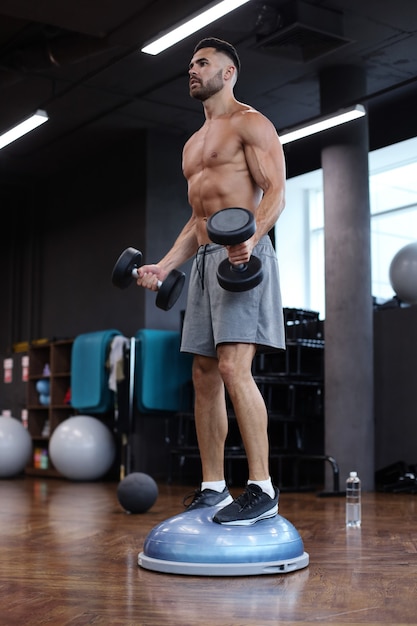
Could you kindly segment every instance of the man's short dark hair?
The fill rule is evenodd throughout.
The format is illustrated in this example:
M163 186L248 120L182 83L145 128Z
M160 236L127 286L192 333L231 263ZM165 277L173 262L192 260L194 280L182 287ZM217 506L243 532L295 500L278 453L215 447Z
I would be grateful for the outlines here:
M195 46L193 53L195 54L198 50L204 48L213 48L217 50L226 54L233 62L236 67L238 74L240 73L241 66L239 57L237 52L233 45L223 40L212 37L201 39L201 41Z

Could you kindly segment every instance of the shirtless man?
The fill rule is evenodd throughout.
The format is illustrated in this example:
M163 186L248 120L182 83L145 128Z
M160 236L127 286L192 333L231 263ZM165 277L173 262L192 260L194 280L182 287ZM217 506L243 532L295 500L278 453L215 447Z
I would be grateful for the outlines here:
M265 402L252 376L252 363L257 350L269 351L286 349L277 258L268 234L284 208L285 164L281 143L271 122L251 107L236 100L233 90L240 70L240 62L236 49L227 42L214 38L205 38L195 47L189 67L190 96L202 102L205 115L205 123L185 144L183 152L183 171L188 184L188 199L193 212L168 253L155 265L145 265L138 269L138 285L157 291L157 280L163 281L170 271L194 256L183 327L181 351L193 354L193 382L195 394L195 423L202 468L202 482L187 509L216 506L213 521L223 524L248 525L277 514L279 494L270 477L269 464L268 419ZM226 207L243 207L255 213L256 233L243 243L226 247L210 243L205 224L211 215ZM233 500L225 481L224 450L228 428L225 388L233 406L248 462L248 482L242 495ZM252 253L262 260L264 279L252 290L237 293L224 290L218 283L216 273L219 263L227 256L231 264L247 263Z

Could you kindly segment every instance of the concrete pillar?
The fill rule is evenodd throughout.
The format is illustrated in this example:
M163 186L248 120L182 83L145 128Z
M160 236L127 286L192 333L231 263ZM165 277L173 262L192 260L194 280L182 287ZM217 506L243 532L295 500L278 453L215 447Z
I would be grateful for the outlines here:
M373 314L371 284L370 217L368 155L368 128L366 117L332 130L323 135L322 157L324 199L326 315L325 320L325 452L334 457L340 466L341 489L350 470L358 471L364 490L374 490L374 423L373 400ZM321 106L323 115L335 111L350 102L360 104L360 98L365 92L365 76L362 68L348 66L327 68L320 76ZM331 473L326 469L326 488L331 489Z

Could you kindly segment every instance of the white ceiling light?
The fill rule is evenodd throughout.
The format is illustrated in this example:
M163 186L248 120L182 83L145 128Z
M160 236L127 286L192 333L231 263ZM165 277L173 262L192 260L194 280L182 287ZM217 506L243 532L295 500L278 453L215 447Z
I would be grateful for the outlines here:
M281 143L285 144L311 135L362 117L366 114L365 108L361 105L356 105L351 107L341 110L333 114L317 118L303 125L297 126L287 132L280 134Z
M4 132L0 136L0 150L4 147L34 129L48 120L48 117L45 111L37 110L35 114L24 120L9 130Z
M250 0L224 0L220 2L217 2L214 6L196 14L183 23L144 46L140 51L152 55L156 55L204 27L239 7Z

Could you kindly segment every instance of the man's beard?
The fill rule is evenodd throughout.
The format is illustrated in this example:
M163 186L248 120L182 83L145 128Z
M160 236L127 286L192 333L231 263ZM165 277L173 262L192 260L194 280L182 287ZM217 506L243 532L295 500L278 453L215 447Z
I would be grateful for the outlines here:
M204 85L200 84L198 88L191 92L191 96L197 100L204 101L211 97L220 91L223 87L222 70L218 70L220 71Z

